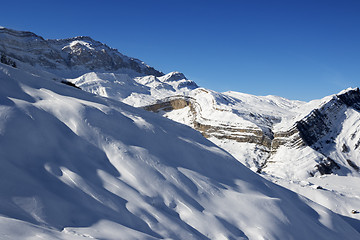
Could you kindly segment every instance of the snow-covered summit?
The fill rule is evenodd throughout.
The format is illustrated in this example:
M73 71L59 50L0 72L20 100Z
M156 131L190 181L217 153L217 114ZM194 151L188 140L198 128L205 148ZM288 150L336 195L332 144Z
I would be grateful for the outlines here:
M337 95L341 95L346 94L350 92L355 92L353 91L357 92L356 91L358 92L359 91L359 87L355 87L355 88L350 87L350 88L345 89L339 92Z
M163 76L159 77L159 80L163 82L177 81L185 79L186 81L187 79L184 74L176 71L173 72L171 72Z
M186 78L184 74L176 71L175 71L167 74L158 78L160 81L171 85L177 89L183 88L187 88L190 90L197 88L198 86L195 82Z
M17 31L5 28L0 29L0 52L1 52L17 61L36 67L55 74L62 77L77 77L90 71L125 73L135 75L149 75L162 76L162 73L147 65L140 60L128 57L120 53L115 49L111 48L104 44L89 37L83 36L65 39L45 39L31 32Z

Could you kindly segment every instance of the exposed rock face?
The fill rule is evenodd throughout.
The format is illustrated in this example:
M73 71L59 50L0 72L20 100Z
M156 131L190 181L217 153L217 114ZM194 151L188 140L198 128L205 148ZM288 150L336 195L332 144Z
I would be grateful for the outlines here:
M339 165L332 159L331 158L327 158L323 160L317 165L316 164L317 171L319 171L321 175L328 174L334 173L333 172L333 170L338 169L340 169Z
M317 142L323 137L329 133L333 128L336 119L340 118L344 114L344 110L348 107L352 107L355 109L360 110L360 94L358 88L337 95L317 109L312 110L309 115L308 115L299 121L297 121L291 129L287 131L275 133L274 138L273 148L277 148L281 145L289 142L295 147L303 146L306 145L311 146Z
M214 126L210 124L205 124L197 120L202 115L199 111L201 107L194 98L181 96L173 96L173 97L160 100L155 104L144 107L145 110L156 112L163 111L168 112L188 107L191 112L193 117L191 126L203 134L206 138L213 137L220 139L227 139L242 143L254 143L263 146L266 152L269 153L276 150L280 145L289 144L289 139L291 138L290 144L296 146L302 146L305 144L300 136L297 128L294 128L286 132L278 132L274 134L275 135L266 133L260 128L244 128L225 125L218 125ZM221 108L216 110L221 111Z
M357 171L359 171L360 170L359 166L358 166L352 161L348 159L347 158L347 163L354 169Z
M249 143L253 143L261 145L269 149L271 148L271 139L267 136L260 130L257 129L237 128L222 126L217 126L205 125L198 122L194 121L194 128L202 133L202 135L208 138L212 136L216 138L221 139L235 140L236 142Z
M94 40L89 37L83 36L73 38L57 40L47 40L31 32L17 31L4 28L0 28L0 51L12 58L31 65L37 65L42 67L50 72L55 69L60 70L72 70L72 72L68 71L63 71L66 77L76 77L90 71L100 71L115 72L124 69L128 69L140 74L160 76L165 75L137 59L130 58L120 53L115 49L111 48L104 44ZM56 73L61 75L61 72Z
M219 139L224 139L233 140L237 142L246 143L253 143L258 144L263 146L267 149L266 152L270 152L272 141L272 139L268 136L259 128L255 129L249 128L240 128L232 126L222 125L213 126L213 125L201 123L198 119L201 118L202 113L198 111L202 108L201 107L194 98L181 96L173 96L173 97L164 99L159 101L155 104L144 107L144 109L149 111L156 112L163 111L167 112L184 108L189 106L189 110L193 117L191 126L195 129L199 131L203 136L207 138L212 137Z
M160 110L165 111L170 111L174 110L181 109L188 106L192 106L191 98L187 97L179 96L175 96L165 100L159 101L159 103L147 106L144 107L145 110L155 112L159 112Z
M346 91L337 95L337 96L342 102L348 106L353 108L357 110L360 110L360 92L359 88L355 88L348 91Z
M2 52L0 55L0 62L2 63L16 68L16 62L11 59L4 54Z
M359 161L356 159L346 159L354 155L353 153L356 149L356 142L354 147L349 147L347 141L354 142L357 135L358 121L355 119L351 125L355 132L342 133L345 126L343 126L344 122L350 119L349 110L353 109L354 114L359 111L360 97L359 88L342 91L323 103L319 107L314 109L307 115L301 119L295 122L293 126L289 130L281 132L275 132L272 144L272 153L275 153L278 148L283 145L292 148L312 147L313 151L319 153L319 158L316 165L314 166L315 170L309 172L311 176L317 172L321 174L329 174L341 169L340 163L348 169L353 169L358 172L358 167L354 161ZM335 157L333 160L331 156Z
M279 131L274 133L274 138L272 139L271 146L271 150L273 153L282 145L287 145L293 147L302 147L306 145L297 127L296 126L285 132Z

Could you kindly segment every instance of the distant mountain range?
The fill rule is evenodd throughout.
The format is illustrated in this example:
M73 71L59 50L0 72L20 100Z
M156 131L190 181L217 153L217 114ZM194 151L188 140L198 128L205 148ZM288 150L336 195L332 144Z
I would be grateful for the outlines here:
M319 100L304 102L273 96L257 96L232 91L220 93L199 86L180 72L163 73L136 59L128 57L109 47L88 37L76 37L68 39L47 40L33 33L0 28L0 51L2 62L0 66L0 151L2 183L0 190L0 233L7 234L10 239L36 235L61 239L90 238L113 239L159 239L355 239L360 237L360 200L360 88L350 88ZM316 202L320 205L269 182L273 181Z

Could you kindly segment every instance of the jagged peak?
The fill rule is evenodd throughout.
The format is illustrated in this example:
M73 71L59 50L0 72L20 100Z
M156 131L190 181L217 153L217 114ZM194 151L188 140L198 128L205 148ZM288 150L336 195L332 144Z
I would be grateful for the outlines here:
M187 80L187 79L183 73L175 71L171 72L159 78L160 80L164 82L175 81L183 80L183 79Z
M359 88L348 88L343 90L337 94L327 96L319 100L314 100L308 103L314 107L312 109L307 115L303 116L301 120L306 120L304 119L310 118L315 114L326 111L327 110L323 110L326 109L330 108L336 105L340 105L344 104L348 107L353 107L356 109L360 110L360 93Z
M79 40L93 42L99 42L95 40L89 36L75 36L77 37L69 38L67 39L72 40Z
M48 39L46 40L50 42L61 43L70 43L74 41L83 41L93 45L93 44L106 46L106 47L110 48L107 45L99 41L95 40L89 36L77 36L75 37L68 38L62 39Z
M18 31L6 28L0 28L0 38L4 40L0 50L6 54L21 62L32 65L39 65L62 76L71 77L76 77L84 73L89 70L110 71L116 72L129 70L144 75L154 75L158 77L165 75L161 72L139 60L122 54L116 49L110 47L103 43L88 36L80 36L63 39L45 39L31 32L22 31ZM16 49L24 49L24 53Z
M350 87L341 91L337 94L336 94L337 96L347 94L351 93L350 94L356 93L359 94L359 89L358 87L352 88Z
M95 40L88 36L78 36L69 38L61 39L46 39L32 32L28 31L20 31L11 29L4 27L0 27L0 34L4 34L14 36L12 37L25 38L34 38L51 43L69 43L75 41L83 41L89 43L90 45L103 46L110 49L115 50L117 50L109 47L105 44Z
M338 94L336 95L338 99L339 99L345 104L358 110L360 110L360 92L358 87L356 88L349 88L342 91Z
M339 100L346 104L346 105L350 106L353 104L347 103L349 102L345 99L353 99L353 101L356 101L360 103L360 92L358 87L354 88L348 88L343 90L336 94L330 95L318 100L314 100L310 102L309 103L309 104L314 103L311 105L314 105L314 109L319 109L325 106L329 103L335 101L339 101ZM318 106L316 106L316 103L318 103Z

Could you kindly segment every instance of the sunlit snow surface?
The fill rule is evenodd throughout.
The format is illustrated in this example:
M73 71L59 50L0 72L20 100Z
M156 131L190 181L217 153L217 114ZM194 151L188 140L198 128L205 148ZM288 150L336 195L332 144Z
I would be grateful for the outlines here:
M0 160L0 239L211 239L359 239L360 235L340 217L326 209L264 179L249 170L228 154L204 138L196 131L151 113L137 109L116 101L95 96L48 79L44 79L1 64L0 69Z
M158 112L166 117L192 127L194 119L202 124L214 126L225 126L235 128L241 128L260 129L265 132L285 131L293 127L296 122L303 119L315 109L325 108L324 113L328 114L332 131L321 139L316 146L299 148L282 146L270 155L265 152L268 150L257 144L240 142L224 138L219 138L212 136L207 139L226 150L247 167L256 172L259 167L259 163L269 162L263 170L264 176L271 180L306 196L316 202L340 214L360 232L360 225L356 222L360 221L360 214L352 214L351 210L360 210L360 204L358 190L360 185L356 184L351 185L346 184L350 178L352 182L359 178L359 174L346 160L351 159L355 165L360 166L360 152L354 148L358 143L360 136L360 113L350 107L343 107L335 112L326 112L327 107L332 107L329 103L336 95L329 96L306 103L298 101L294 101L275 96L256 96L232 91L221 93L202 88L189 89L185 88L177 88L176 81L170 82L163 80L170 78L175 73L170 73L161 78L151 76L139 77L130 82L123 75L101 74L90 73L71 81L81 86L84 90L98 94L100 88L107 85L108 95L99 93L101 95L120 100L134 106L145 106L169 96L188 96L196 101L196 115L187 107L167 112L163 111ZM316 165L326 155L335 160L340 167L335 173L340 176L337 180L340 184L344 181L344 192L339 192L332 188L332 181L326 183L329 177L323 177L320 187L326 184L326 190L316 189L317 185L303 184L303 182L313 182L321 175L317 172L315 178L310 176L310 172L316 172ZM344 144L351 147L349 152L342 152ZM230 136L237 135L234 131L226 133ZM322 147L322 153L312 147ZM353 89L347 89L338 94L342 94ZM130 88L132 94L127 94ZM329 139L334 143L328 144Z

